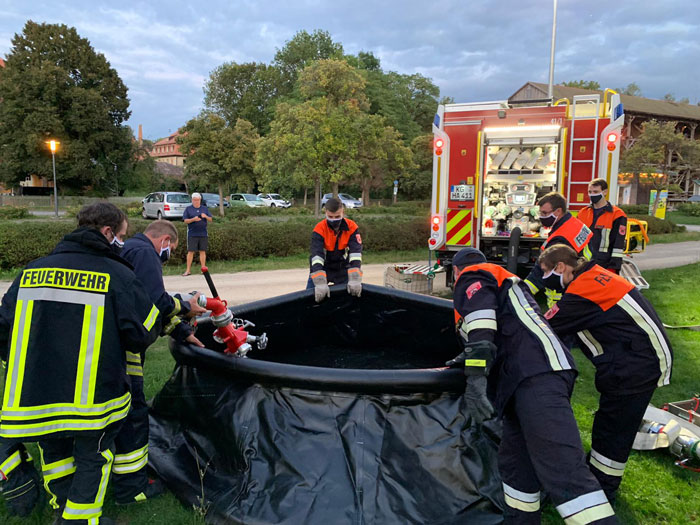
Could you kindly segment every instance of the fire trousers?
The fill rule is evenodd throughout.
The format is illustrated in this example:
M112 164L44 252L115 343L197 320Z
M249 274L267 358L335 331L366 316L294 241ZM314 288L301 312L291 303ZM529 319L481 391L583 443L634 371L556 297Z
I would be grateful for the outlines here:
M114 440L122 423L118 421L100 431L79 432L72 437L39 440L44 486L49 496L51 506L57 510L62 509L62 518L64 522L79 525L98 525L100 518L114 458L113 449Z
M588 459L591 470L598 480L610 500L612 500L620 484L635 437L655 389L628 395L615 395L608 393L601 393L599 406L594 419L592 430L592 447Z
M114 497L117 503L130 503L146 499L144 492L148 484L147 472L149 431L148 408L145 396L142 368L142 356L127 351L127 370L130 386L132 401L130 410L115 441L115 460L112 468Z
M610 524L617 523L614 512L598 482L589 470L570 402L574 374L567 372L551 372L527 378L517 388L506 407L503 417L503 435L499 452L499 469L502 479L506 505L505 514L505 523L522 525L539 524L541 519L540 500L540 491L545 490L566 524Z

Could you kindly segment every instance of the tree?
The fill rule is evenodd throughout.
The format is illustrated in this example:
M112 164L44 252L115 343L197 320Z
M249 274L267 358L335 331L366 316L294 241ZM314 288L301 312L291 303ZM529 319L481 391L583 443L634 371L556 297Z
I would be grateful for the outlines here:
M405 194L412 198L429 198L432 187L433 163L433 144L434 136L431 134L424 134L414 138L411 143L411 147L414 163L413 168L407 172L400 179L400 187Z
M639 86L635 82L631 82L625 87L617 88L614 90L621 94L640 97L643 96L642 92Z
M668 172L674 169L679 155L689 145L685 143L690 140L676 130L677 123L673 122L660 123L654 120L644 123L643 132L631 148L624 151L620 162L620 170L632 173L640 180L648 181L657 192L652 211L653 216L656 212L660 199L661 189L668 189L669 181Z
M233 127L227 125L223 118L213 113L205 113L187 122L177 140L182 152L188 157L185 171L186 177L203 186L214 185L218 188L219 198L219 214L224 216L223 200L225 187L233 186L239 191L252 191L255 184L254 171L254 160L259 136L252 124L246 120L238 119Z
M275 67L254 62L241 64L230 62L217 67L211 74L204 89L205 94L204 103L206 110L217 113L225 119L229 125L234 126L239 117L252 123L260 134L268 133L270 122L274 115L274 105L279 95L282 80L280 70Z
M586 80L578 80L574 81L570 81L564 82L561 84L564 86L577 88L589 90L600 90L601 88L600 84L596 81Z
M127 88L102 54L95 52L89 41L79 36L75 28L54 24L38 24L28 20L21 34L14 35L5 68L0 68L0 134L1 152L0 179L11 184L22 180L30 174L52 177L52 163L45 142L50 137L62 142L55 162L59 188L77 190L91 188L98 193L113 191L121 174L126 174L132 157L132 133L123 123L130 116Z
M303 30L296 33L292 39L286 42L283 48L277 50L273 63L280 71L282 79L280 92L284 95L291 93L299 72L315 61L325 59L343 59L343 49L342 44L334 42L327 31L316 30L312 33Z
M353 124L357 127L358 149L358 160L360 164L360 171L350 180L361 186L363 203L366 206L370 204L370 190L374 188L386 187L394 180L413 167L412 151L403 142L400 135L394 128L386 126L384 118L378 115L361 114Z

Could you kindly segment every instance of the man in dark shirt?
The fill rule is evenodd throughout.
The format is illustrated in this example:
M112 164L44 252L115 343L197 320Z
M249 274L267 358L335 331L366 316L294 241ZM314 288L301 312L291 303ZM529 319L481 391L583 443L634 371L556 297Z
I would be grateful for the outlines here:
M191 275L191 267L193 260L195 251L199 252L200 266L206 267L206 252L208 249L208 239L207 226L213 219L206 205L202 205L202 198L200 193L192 193L192 204L186 208L183 214L183 221L188 225L187 238L187 264L186 271L181 275L186 276Z

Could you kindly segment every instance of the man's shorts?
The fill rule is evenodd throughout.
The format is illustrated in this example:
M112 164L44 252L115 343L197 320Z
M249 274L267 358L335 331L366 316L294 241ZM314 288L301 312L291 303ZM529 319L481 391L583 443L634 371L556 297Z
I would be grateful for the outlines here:
M187 242L187 248L189 252L201 251L206 252L208 249L208 237L189 237L188 235Z

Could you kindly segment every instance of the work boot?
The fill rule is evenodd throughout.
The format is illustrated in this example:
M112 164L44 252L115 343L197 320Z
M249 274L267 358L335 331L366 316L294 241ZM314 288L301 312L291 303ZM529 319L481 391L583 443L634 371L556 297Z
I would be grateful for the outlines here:
M126 501L116 501L116 505L127 505L135 503L139 503L156 498L165 492L165 485L158 479L149 479L148 484L142 493L140 493L131 499Z
M116 525L116 523L113 519L103 516L99 517L99 525ZM67 525L71 523L71 521L64 520L59 514L53 522L52 525Z

